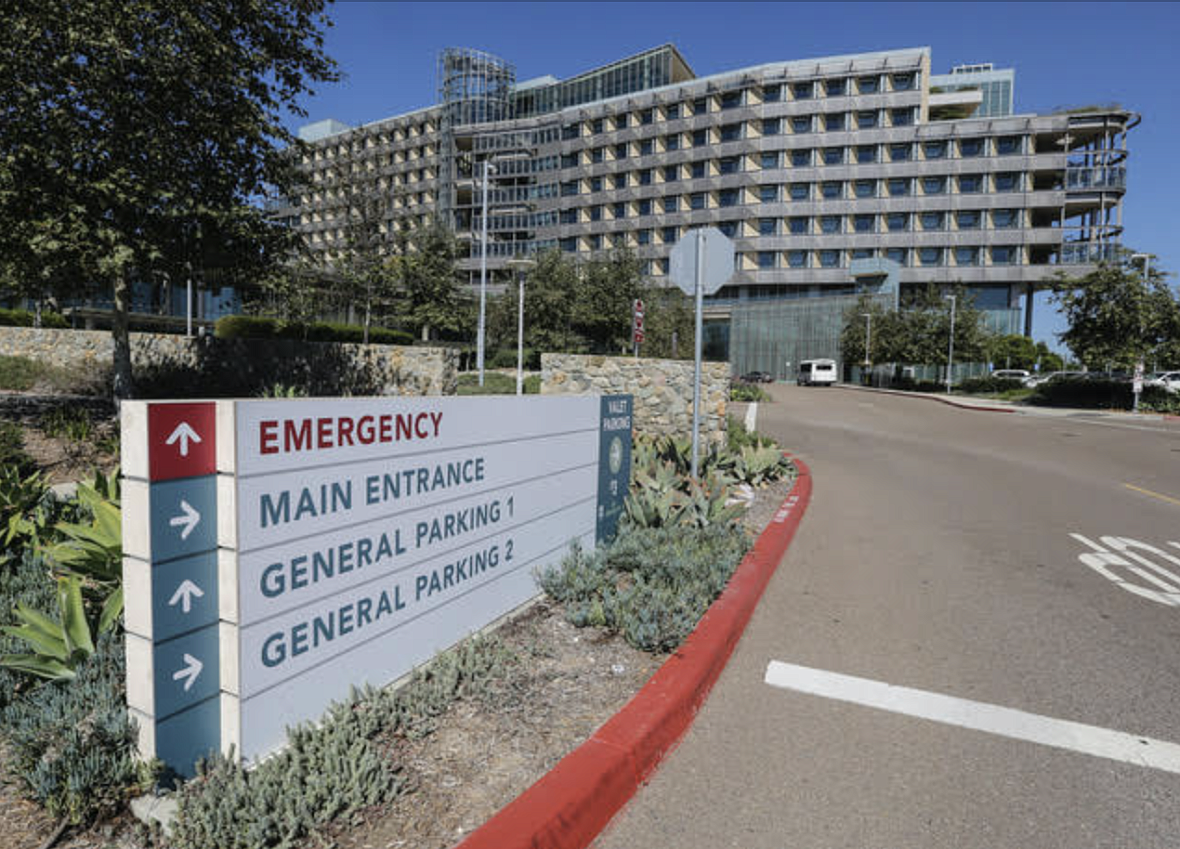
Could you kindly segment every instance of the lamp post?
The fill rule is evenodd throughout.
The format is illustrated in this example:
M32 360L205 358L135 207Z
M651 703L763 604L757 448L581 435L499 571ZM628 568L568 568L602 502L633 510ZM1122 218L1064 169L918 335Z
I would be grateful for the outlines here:
M477 357L478 383L481 388L484 384L486 298L487 268L487 251L488 229L487 221L488 209L489 173L494 170L489 159L484 159L483 164L481 208L481 250L480 273L480 293L477 338Z
M514 258L506 264L516 270L518 281L518 357L516 395L523 395L523 338L524 316L524 287L526 272L537 264L534 260L526 258Z
M1142 307L1139 306L1139 337L1137 341L1138 355L1132 384L1133 390L1133 412L1139 412L1144 372L1143 335L1143 324ZM1144 253L1135 253L1130 256L1131 260L1141 259L1143 263L1143 275L1145 282L1149 284L1150 280L1149 272L1150 268L1151 255Z
M956 296L952 295L945 295L944 298L950 301L950 329L948 351L948 365L946 387L947 394L951 393L953 362Z

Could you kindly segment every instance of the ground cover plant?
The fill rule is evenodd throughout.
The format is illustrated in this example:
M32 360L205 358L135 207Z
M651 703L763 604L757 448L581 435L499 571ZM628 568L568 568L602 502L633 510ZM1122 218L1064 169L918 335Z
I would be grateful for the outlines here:
M772 400L769 394L762 388L754 384L736 382L731 385L730 396L730 401L747 403L752 402L768 402Z

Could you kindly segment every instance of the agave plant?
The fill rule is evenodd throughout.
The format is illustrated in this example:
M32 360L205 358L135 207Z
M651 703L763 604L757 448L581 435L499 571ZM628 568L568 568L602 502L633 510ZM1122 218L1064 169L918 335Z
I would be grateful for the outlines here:
M95 644L82 596L82 579L76 575L68 575L57 578L58 615L57 619L19 603L13 613L21 624L14 626L4 626L0 631L24 641L33 650L27 653L0 655L0 665L52 680L69 680L75 677L78 665L94 653ZM103 611L97 626L97 633L102 634L114 626L118 613L108 606Z

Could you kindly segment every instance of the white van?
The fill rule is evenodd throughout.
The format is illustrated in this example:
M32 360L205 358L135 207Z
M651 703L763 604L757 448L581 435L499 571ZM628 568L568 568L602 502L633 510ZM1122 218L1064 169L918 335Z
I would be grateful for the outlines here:
M798 386L814 386L831 385L835 383L837 379L836 362L831 359L813 359L800 361L798 375Z

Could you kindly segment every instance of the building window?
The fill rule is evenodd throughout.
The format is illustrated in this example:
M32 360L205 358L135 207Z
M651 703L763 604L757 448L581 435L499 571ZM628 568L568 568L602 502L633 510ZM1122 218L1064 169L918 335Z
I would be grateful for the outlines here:
M876 196L876 180L858 180L854 182L854 189L855 197L860 198L871 198Z
M813 116L808 115L796 116L791 119L792 132L798 134L810 133L812 130Z
M793 217L789 219L789 232L793 235L805 235L809 233L809 226L810 220L806 217Z
M844 149L840 147L824 148L823 155L823 160L825 165L836 165L843 164L844 158Z
M878 77L862 77L857 80L858 93L863 94L876 94L880 89L880 82Z
M690 206L692 210L702 210L706 208L706 197L704 193L695 193L690 196Z
M1008 265L1017 263L1017 248L1014 246L995 246L991 248L991 260L993 265Z
M998 156L1021 154L1022 150L1022 138L1019 136L1004 136L996 139L996 150Z
M959 144L960 148L960 156L963 158L970 158L982 156L984 151L984 143L982 139L962 139Z
M868 248L857 248L852 250L850 256L852 260L857 260L870 259L874 257L875 253L874 249Z
M762 134L766 136L771 136L780 134L781 130L781 120L777 118L765 119L762 122Z
M648 156L654 153L654 139L646 139L640 142L639 152L641 156Z
M600 118L593 121L592 124L592 134L602 134L604 131L604 120Z
M892 126L898 127L909 126L914 124L913 111L911 108L899 108L897 109L892 109L890 115Z
M576 139L579 134L580 125L577 123L563 126L562 133L562 140L569 140Z
M614 180L613 181L615 189L623 189L627 187L627 173L622 173L614 176Z
M947 187L947 179L944 175L937 177L926 177L922 179L923 194L927 195L934 195L946 193Z
M760 187L759 191L760 195L760 202L765 203L778 203L778 186L774 185Z
M560 240L560 249L564 252L571 253L577 250L577 237L567 237Z
M723 125L720 129L720 138L721 142L730 142L742 139L742 133L743 123L734 123L736 124Z
M602 163L604 160L604 153L605 149L601 147L592 149L591 154L591 163Z
M841 232L841 216L821 216L820 221L820 229L822 234L837 234Z
M678 228L674 226L668 226L663 228L661 237L663 242L666 244L675 243L677 239Z
M590 181L591 192L599 192L603 191L603 177L593 177Z
M571 209L569 210L562 210L560 214L560 223L564 225L569 224L577 224L577 209Z
M843 195L843 183L836 181L830 181L822 183L822 197L826 199L840 199Z
M938 212L925 212L920 215L921 228L925 231L935 231L945 229L945 213L940 211Z
M731 91L723 93L720 97L720 109L725 110L740 107L742 104L742 91Z
M761 168L764 170L775 169L779 167L779 152L763 152L761 155Z
M717 226L719 231L724 235L731 239L736 236L738 223L735 221L725 221L719 223Z
M957 229L962 230L979 229L981 226L981 213L975 209L956 212L956 225Z
M795 201L807 200L810 196L810 184L806 183L791 183L789 190L790 198Z
M943 249L934 247L923 247L918 249L919 264L923 266L935 266L942 265L943 259Z
M641 216L647 216L652 214L652 201L649 199L645 199L638 202L638 214Z
M1019 191L1021 187L1021 174L1018 172L1003 172L995 174L995 192L1010 192Z
M930 142L925 142L923 146L924 154L925 159L930 160L944 159L947 155L947 143L944 141L934 141Z
M719 192L718 198L720 207L729 207L736 206L739 201L740 192L736 189L730 189Z
M601 234L593 234L589 236L589 246L591 250L600 250L602 246L602 238Z
M706 177L706 167L707 163L704 161L698 161L691 164L691 174L693 179L698 179Z
M664 198L662 203L664 213L673 213L678 211L679 207L679 196L669 196Z
M862 145L857 147L856 154L858 164L870 164L877 162L877 146L873 145Z
M871 233L875 231L875 216L870 214L860 214L853 217L853 225L855 233Z
M676 151L680 149L681 145L681 139L680 134L675 134L665 137L665 149L668 151Z
M647 186L653 184L653 171L650 169L643 169L638 172L638 184L641 186Z
M827 80L826 87L826 93L828 97L844 96L847 91L846 80L842 79Z
M857 124L860 129L876 128L878 125L878 114L876 111L866 110L857 113Z
M622 113L615 116L616 129L621 130L627 128L628 124L628 113Z
M980 252L979 247L956 247L954 250L955 264L961 266L974 266L979 264Z
M568 181L561 184L561 194L563 197L568 196L573 196L578 194L578 181Z
M780 102L782 95L782 87L777 85L764 88L763 95L763 99L765 103Z
M836 250L826 249L819 251L819 263L822 268L835 268L840 267L840 252Z
M992 215L993 221L993 227L997 229L1008 229L1018 227L1020 220L1020 214L1019 210L1013 209L999 209L993 211Z
M617 143L614 148L614 155L616 160L625 159L628 155L628 145L625 143Z
M792 92L794 100L802 100L811 99L814 95L814 83L810 82L797 83L792 85Z
M811 165L812 157L812 149L797 149L791 151L791 163L793 167L807 167Z
M914 73L907 73L905 74L894 74L892 77L892 86L894 91L909 91L914 89L916 78Z
M708 107L708 97L700 97L693 100L693 115L700 115L707 114L709 110Z
M708 142L707 137L708 133L707 129L698 129L693 131L692 138L694 147L700 147L705 146Z
M778 219L772 218L763 218L758 220L758 233L762 236L772 236L777 234L777 225Z
M890 157L892 162L907 161L911 160L912 150L910 143L902 143L900 144L894 144L890 145Z
M777 253L772 251L760 251L757 255L757 265L759 269L772 269L776 267Z
M888 232L901 232L909 230L909 214L900 212L888 213L885 220Z
M910 194L910 180L907 178L894 178L887 181L889 195L893 197L906 196Z
M790 268L803 268L807 267L807 251L796 250L787 252L787 263Z
M640 112L640 125L648 125L654 122L654 110L650 108Z
M640 245L647 245L651 244L651 235L652 231L649 229L642 229L637 232L637 243Z
M679 166L672 165L674 166L665 166L662 173L664 182L673 182L679 180Z
M974 175L960 175L958 179L959 183L959 192L964 194L973 193L978 193L982 191L983 180L981 175L976 174Z
M846 117L845 113L829 113L825 115L825 129L830 132L837 131L844 131L847 127Z
M719 173L722 175L734 174L740 172L741 158L735 156L733 157L725 157L719 160Z
M613 217L616 219L622 219L626 217L626 204L623 202L616 202L613 206Z
M887 248L885 251L886 258L902 266L908 265L908 250L905 248Z
M675 120L681 117L681 104L671 104L666 107L665 111L666 119L669 120Z

